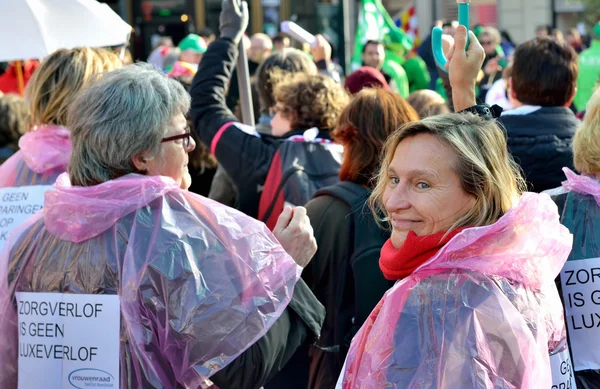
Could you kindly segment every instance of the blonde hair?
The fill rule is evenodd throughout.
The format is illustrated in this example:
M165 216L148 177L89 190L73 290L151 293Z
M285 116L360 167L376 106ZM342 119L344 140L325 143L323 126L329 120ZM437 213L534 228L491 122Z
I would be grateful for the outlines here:
M432 117L416 122L406 124L390 136L383 147L382 161L375 188L372 193L369 202L375 216L382 222L380 215L386 213L382 199L388 184L388 170L398 145L407 138L421 134L430 134L455 152L457 158L454 170L461 180L463 189L476 198L475 204L469 211L450 227L449 231L460 227L489 225L495 222L511 208L514 202L526 188L518 166L508 152L505 135L494 121L486 120L471 114L446 114Z
M594 174L600 171L600 89L599 87L588 102L587 109L583 124L576 133L573 142L574 163L575 167L580 173L589 174Z
M502 40L501 34L500 33L496 28L492 27L486 27L480 32L480 37L483 35L488 35L495 44L500 44Z
M93 50L99 55L102 60L104 72L112 71L123 67L123 61L119 57L114 51L103 48L94 48Z
M87 48L78 48L68 50L62 49L55 52L42 62L29 81L26 92L26 99L30 107L32 125L50 124L66 126L68 108L74 100L76 95L93 75L112 70L117 66L109 54L97 49Z

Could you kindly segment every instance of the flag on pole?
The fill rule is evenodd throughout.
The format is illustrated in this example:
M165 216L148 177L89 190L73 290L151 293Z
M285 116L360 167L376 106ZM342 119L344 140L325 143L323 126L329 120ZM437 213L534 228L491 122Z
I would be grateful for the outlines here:
M362 63L362 50L365 43L369 40L377 40L382 42L387 49L396 53L410 51L413 47L413 42L394 22L383 6L380 0L361 0L361 6L359 10L359 15L356 32L355 45L354 53L352 58L351 67L352 71L358 69Z
M413 43L413 50L417 49L421 42L419 34L418 22L418 18L416 14L416 9L413 3L406 11L402 13L395 19L396 25L404 31L408 37L412 39Z

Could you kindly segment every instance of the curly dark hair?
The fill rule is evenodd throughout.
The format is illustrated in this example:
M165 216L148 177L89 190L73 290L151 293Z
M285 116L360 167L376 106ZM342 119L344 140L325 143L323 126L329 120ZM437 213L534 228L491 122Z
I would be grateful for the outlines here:
M272 76L277 76L277 72L304 73L315 75L318 73L317 68L313 61L302 51L292 48L286 48L273 53L262 62L256 71L256 75L259 97L259 102L261 113L268 113L270 108L274 106L276 102L273 95L274 86L277 80L271 80Z
M284 106L281 112L284 117L290 121L292 129L305 129L316 127L322 130L333 130L336 126L339 116L350 100L348 93L330 77L323 75L312 75L304 73L297 73L286 76L276 84L274 92L275 100Z

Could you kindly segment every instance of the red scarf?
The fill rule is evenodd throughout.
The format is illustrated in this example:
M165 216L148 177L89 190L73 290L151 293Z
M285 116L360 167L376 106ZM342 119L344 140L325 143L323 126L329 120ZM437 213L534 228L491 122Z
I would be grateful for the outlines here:
M426 236L418 236L412 231L409 232L403 245L398 249L394 247L390 239L388 239L382 248L379 263L381 269L386 279L395 281L406 277L413 273L417 268L431 258L451 239L465 228L459 228L449 233L443 232Z

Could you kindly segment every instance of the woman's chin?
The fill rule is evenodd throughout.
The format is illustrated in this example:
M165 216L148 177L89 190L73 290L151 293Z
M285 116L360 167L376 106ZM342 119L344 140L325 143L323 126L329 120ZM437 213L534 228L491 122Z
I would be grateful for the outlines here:
M400 231L392 231L391 240L393 246L397 249L401 248L406 240L406 238L408 234L408 232Z
M184 190L188 190L191 185L192 181L191 176L188 171L182 177L180 183L180 188Z

